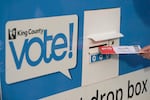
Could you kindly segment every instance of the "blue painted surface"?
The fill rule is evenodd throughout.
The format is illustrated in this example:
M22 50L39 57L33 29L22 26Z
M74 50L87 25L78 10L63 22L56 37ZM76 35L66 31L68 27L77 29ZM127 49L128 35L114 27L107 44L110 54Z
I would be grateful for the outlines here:
M122 11L121 16L121 31L124 35L124 38L121 39L121 45L136 45L138 44L142 46L140 47L143 47L150 44L149 35L150 37L150 11L149 13L150 5L150 1L148 0L124 0L124 2L122 2L121 7ZM136 70L141 69L145 67L150 65L150 61L142 58L141 56L137 55L120 55L120 64L119 73L120 75L128 73Z

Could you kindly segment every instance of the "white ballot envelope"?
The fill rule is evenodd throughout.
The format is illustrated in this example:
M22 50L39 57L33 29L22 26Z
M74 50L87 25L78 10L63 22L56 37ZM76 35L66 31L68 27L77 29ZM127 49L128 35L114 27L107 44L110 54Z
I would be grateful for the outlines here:
M141 49L140 45L134 45L130 46L100 46L99 49L100 53L103 54L138 54Z

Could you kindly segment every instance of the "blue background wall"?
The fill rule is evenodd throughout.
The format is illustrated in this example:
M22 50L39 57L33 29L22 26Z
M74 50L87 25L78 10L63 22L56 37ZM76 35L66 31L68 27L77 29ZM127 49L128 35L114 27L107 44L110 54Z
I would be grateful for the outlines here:
M121 39L121 45L136 45L138 44L142 46L140 47L143 47L150 44L149 35L150 37L150 10L149 12L150 6L150 1L148 0L123 0L122 5L121 3L122 12L121 27L121 31L124 35L124 38ZM137 55L120 55L120 74L123 74L137 70L149 65L150 65L150 61L147 60L142 58L141 56Z
M150 44L150 11L149 13L150 5L150 1L148 0L93 0L71 0L73 1L67 0L1 0L0 9L0 62L1 80L3 95L4 100L18 100L32 100L51 95L81 86L82 78L81 80L82 65L81 67L82 61L82 49L83 37L82 39L83 33L83 26L84 10L90 10L108 8L121 7L121 33L125 34L121 41L121 45L140 45L143 47ZM70 15L72 14L77 14L79 18L78 41L78 55L77 64L76 68L70 70L73 76L73 80L70 80L59 73L49 75L13 84L7 85L5 81L5 41L4 43L5 37L5 25L7 21L17 20L46 17L59 16L66 15ZM150 65L150 61L147 60L138 55L120 55L119 75L126 74L143 68Z

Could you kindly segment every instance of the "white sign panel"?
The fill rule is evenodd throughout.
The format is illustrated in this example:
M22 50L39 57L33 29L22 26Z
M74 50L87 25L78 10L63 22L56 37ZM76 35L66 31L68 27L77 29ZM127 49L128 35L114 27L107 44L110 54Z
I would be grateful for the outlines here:
M66 76L66 77L71 78L71 76L69 72L69 68L70 70L76 66L77 48L77 33L78 17L75 15L69 15L67 16L63 16L44 18L26 20L12 21L8 22L6 25L6 63L5 61L6 67L6 81L8 84L37 77L41 76L58 72L60 72Z

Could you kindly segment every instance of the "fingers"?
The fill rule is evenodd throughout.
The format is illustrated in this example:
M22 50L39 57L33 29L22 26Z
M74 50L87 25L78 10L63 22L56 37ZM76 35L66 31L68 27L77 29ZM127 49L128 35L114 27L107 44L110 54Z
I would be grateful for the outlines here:
M148 46L147 46L141 49L139 53L140 53L140 54L143 58L150 59L150 45Z
M148 46L147 46L141 49L140 52L143 53L150 53L150 45Z
M146 53L140 55L142 56L142 57L146 59L150 59L150 54Z

